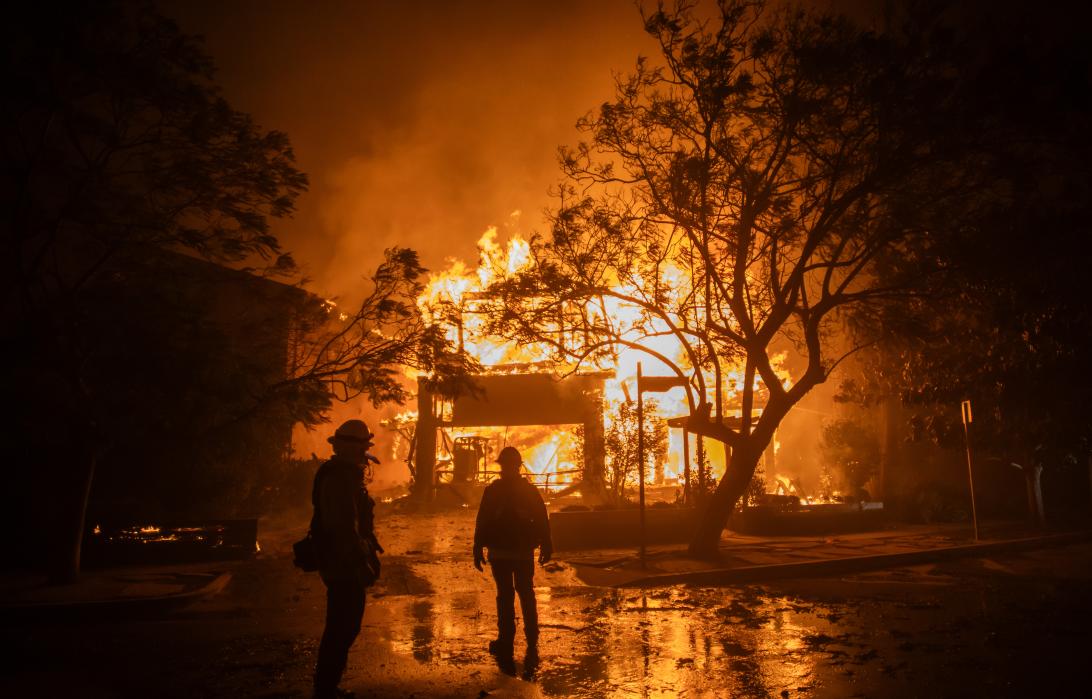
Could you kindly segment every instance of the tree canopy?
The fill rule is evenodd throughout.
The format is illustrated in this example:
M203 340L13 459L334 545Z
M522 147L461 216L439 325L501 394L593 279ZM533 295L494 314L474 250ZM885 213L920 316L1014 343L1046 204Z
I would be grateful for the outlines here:
M893 396L927 416L930 436L941 445L962 446L959 403L970 398L976 420L971 434L981 455L1028 469L1086 470L1092 438L1081 408L1092 371L1092 322L1085 299L1084 269L1091 254L1088 243L1090 130L1090 60L1080 21L1067 28L1028 8L990 8L976 25L952 17L949 29L963 56L959 77L967 98L949 108L950 117L977 129L974 163L985 192L952 208L953 221L933 249L936 264L945 270L943 282L912 305L889 309L862 323L886 327L883 341L861 357L859 374L846 384L846 396L865 403ZM1069 484L1084 481L1083 477L1068 477Z
M198 256L214 262L248 266L266 274L291 274L296 266L271 232L270 220L291 214L296 197L307 189L307 177L296 168L290 143L284 133L261 130L248 115L230 107L213 80L213 65L198 41L185 35L145 3L77 3L61 12L47 5L23 5L8 14L3 28L5 89L0 99L0 188L3 201L3 289L5 364L3 383L21 407L14 442L27 461L58 475L51 501L64 530L51 548L66 551L62 574L69 578L77 568L84 511L96 464L111 431L111 390L118 398L118 373L137 368L113 362L126 339L103 313L109 290L150 272L165 252ZM130 286L129 295L147 293L147 287ZM149 327L131 340L153 333Z
M405 398L395 364L419 367L454 388L467 364L437 332L421 323L414 306L424 271L413 251L393 248L365 286L362 303L354 309L339 310L300 290L295 262L273 233L272 221L290 215L308 184L285 133L265 130L226 101L215 81L213 66L199 39L185 35L148 2L77 3L61 12L48 5L22 5L8 13L3 27L5 91L0 96L0 175L5 366L0 381L19 408L11 440L24 463L28 511L60 523L47 549L65 554L55 567L67 579L77 572L87 503L96 468L106 454L129 453L137 466L177 477L204 460L223 462L235 455L249 463L276 458L294 421L316 424L332 399L364 395L376 404ZM171 452L171 459L139 453L133 434L147 435L142 445Z
M836 15L750 2L723 0L707 19L689 2L644 13L645 26L662 51L655 59L639 59L633 72L618 79L614 98L579 122L588 140L560 154L565 179L549 237L533 241L533 269L497 284L496 330L516 338L550 342L560 356L574 362L596 361L620 346L642 351L689 380L691 413L688 429L726 444L732 461L708 504L690 550L709 555L781 419L810 389L826 379L843 358L876 338L846 334L847 311L879 308L917 295L933 269L934 225L948 204L968 192L970 172L959 158L967 151L967 134L947 122L936 106L959 99L958 84L924 42L930 37L913 22L881 35ZM786 350L794 358L780 371L774 358Z

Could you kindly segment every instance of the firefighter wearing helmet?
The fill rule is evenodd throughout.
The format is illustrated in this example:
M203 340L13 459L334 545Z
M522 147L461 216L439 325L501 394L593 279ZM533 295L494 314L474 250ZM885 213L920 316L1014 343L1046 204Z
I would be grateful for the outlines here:
M314 697L321 699L343 695L338 687L345 668L349 650L360 631L365 604L366 588L373 584L379 573L378 553L383 552L374 532L374 500L368 495L363 469L369 462L380 463L370 452L374 436L363 421L354 419L344 422L328 440L333 448L333 456L319 467L315 477L312 494L314 512L311 529L318 555L319 573L327 589L327 611L324 631L320 643L314 679Z
M538 562L543 565L551 559L552 549L549 521L544 501L537 488L521 475L520 470L523 460L518 450L510 446L502 449L495 462L501 466L501 477L485 488L477 516L474 540L474 565L480 572L487 559L497 587L497 611L498 637L489 643L489 650L501 660L511 662L516 627L514 604L515 595L519 596L529 659L537 658L539 630L537 608L533 585L535 548L539 549Z

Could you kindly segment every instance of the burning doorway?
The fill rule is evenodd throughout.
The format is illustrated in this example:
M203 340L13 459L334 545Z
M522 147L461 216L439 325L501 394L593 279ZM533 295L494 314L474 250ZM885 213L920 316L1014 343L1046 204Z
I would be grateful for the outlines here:
M446 400L430 391L423 381L418 382L418 418L415 430L414 467L414 490L417 497L427 500L434 498L437 485L443 481L468 482L489 477L495 452L509 441L507 428L536 427L537 446L547 442L559 447L562 436L571 440L575 431L582 432L583 464L577 469L562 469L554 448L554 456L544 459L533 472L548 490L552 484L594 499L603 492L605 468L604 460L603 391L608 373L577 374L561 377L548 373L489 373L475 378L483 394ZM455 428L485 429L487 434L463 434L452 436ZM498 440L495 427L505 429L504 436ZM445 458L437 458L441 450Z

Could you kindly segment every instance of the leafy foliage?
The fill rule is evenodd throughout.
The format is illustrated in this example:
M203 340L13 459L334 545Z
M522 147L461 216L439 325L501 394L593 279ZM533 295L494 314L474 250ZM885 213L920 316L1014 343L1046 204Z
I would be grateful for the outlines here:
M1092 371L1092 319L1085 298L1085 268L1090 255L1088 229L1092 184L1086 165L1090 157L1088 81L1089 62L1082 31L1059 26L1031 8L990 11L982 25L955 25L951 33L965 58L959 78L967 84L968 99L947 107L950 120L977 125L974 165L986 187L981 195L949 207L949 220L932 251L936 265L946 271L932 291L909 307L885 309L874 318L856 321L887 329L883 342L862 357L860 375L845 386L846 396L863 403L894 394L917 412L914 431L946 447L962 447L959 403L971 399L975 419L971 434L982 457L1073 473L1072 483L1083 481L1092 444L1088 422L1081 417Z
M854 494L865 486L869 480L878 473L880 460L880 448L878 439L874 430L854 419L841 418L832 420L823 426L821 448L824 465L838 476L837 483L830 484L845 492Z
M691 379L691 431L729 444L734 454L692 549L711 550L735 502L746 488L763 450L787 411L844 359L876 336L846 345L844 327L848 309L875 309L914 297L932 273L932 226L945 204L967 193L972 171L957 166L967 138L924 107L955 98L956 84L913 26L883 36L860 28L841 17L795 9L770 9L765 3L723 0L714 19L700 19L694 5L682 2L671 12L660 6L644 16L647 31L661 46L661 65L640 58L633 72L617 80L614 98L579 123L588 140L560 154L565 176L549 239L533 242L534 270L497 285L496 330L515 338L551 343L560 356L577 363L601 360L619 346L645 352ZM773 357L788 347L802 358L788 381L776 372ZM665 337L676 342L678 357L656 349ZM618 305L635 310L622 316L609 312ZM730 408L741 416L734 425L725 418ZM565 319L569 332L557 331L558 318Z
M292 214L295 198L307 188L307 177L295 168L292 148L283 132L262 132L247 115L230 108L212 81L212 62L197 43L143 3L81 3L60 14L42 6L22 6L6 22L5 74L8 78L3 111L4 196L8 199L5 242L12 256L5 258L23 274L6 276L8 284L37 280L53 292L75 293L107 259L123 248L149 245L186 249L218 262L265 261L268 272L293 272L294 264L270 232L269 219ZM69 246L77 247L78 255L63 257ZM33 294L28 302L49 300Z
M638 420L636 400L623 400L613 421L606 431L604 439L607 461L607 481L608 496L616 503L625 502L625 489L635 487L639 481ZM663 462L667 457L668 439L666 423L661 419L649 419L648 414L655 414L656 404L655 400L645 400L644 442L646 479L650 476L649 465Z
M760 466L755 471L747 487L743 500L748 505L756 505L762 503L762 498L766 495L768 486L764 468Z

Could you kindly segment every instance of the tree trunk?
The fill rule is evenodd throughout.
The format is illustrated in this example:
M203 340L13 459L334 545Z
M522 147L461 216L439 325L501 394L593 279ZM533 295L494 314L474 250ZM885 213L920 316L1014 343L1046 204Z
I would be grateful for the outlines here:
M1089 504L1091 510L1092 508L1092 454L1089 454L1087 461L1088 463L1089 487Z
M756 470L762 449L754 444L756 440L752 439L748 443L740 445L733 449L731 457L726 466L725 474L703 507L699 516L696 528L689 545L689 554L701 558L716 558L719 553L719 541L737 502L746 490Z
M63 521L59 523L60 527L57 556L53 563L50 577L52 582L59 584L73 583L78 577L81 569L82 547L85 532L89 498L96 467L96 458L90 449L78 450L75 458L72 489L62 510Z
M1046 524L1041 487L1041 479L1042 465L1029 465L1024 471L1026 482L1029 513L1029 518L1033 526L1041 528Z
M896 398L892 396L885 396L881 403L881 437L880 468L878 482L878 493L873 498L884 502L884 507L889 508L902 504L896 503L889 492L896 490L892 487L892 475L898 472L896 465L902 440L900 438L900 415L899 404Z
M605 440L603 420L603 395L601 390L595 390L585 404L583 439L584 472L582 479L582 491L587 503L594 506L610 502L614 493L608 488L605 458Z

